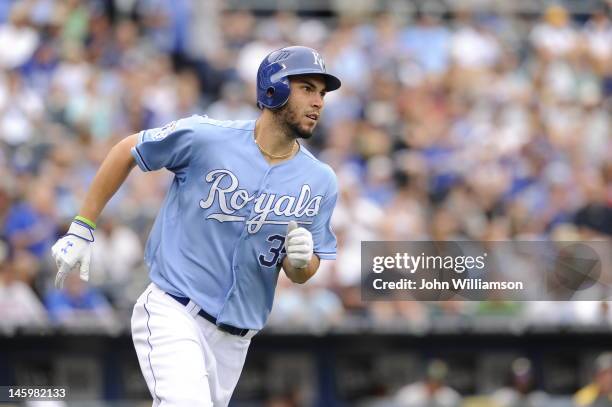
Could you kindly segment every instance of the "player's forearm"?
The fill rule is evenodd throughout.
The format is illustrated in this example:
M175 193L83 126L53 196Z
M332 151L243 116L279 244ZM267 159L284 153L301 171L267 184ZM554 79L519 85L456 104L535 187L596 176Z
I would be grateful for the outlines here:
M302 284L309 280L316 272L320 264L320 260L317 254L313 255L311 260L307 267L303 268L296 268L291 265L288 258L286 256L283 261L283 268L286 274L291 281L295 283Z
M131 170L135 165L135 161L132 156L130 150L137 142L138 135L131 135L118 143L112 148L104 160L95 176L93 181L87 193L79 214L88 219L95 222L107 203L123 183Z

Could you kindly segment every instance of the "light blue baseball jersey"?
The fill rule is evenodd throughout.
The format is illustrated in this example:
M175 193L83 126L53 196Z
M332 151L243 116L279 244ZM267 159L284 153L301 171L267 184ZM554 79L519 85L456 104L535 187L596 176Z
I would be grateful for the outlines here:
M254 142L255 121L218 121L202 116L192 116L155 129L142 131L132 153L139 167L144 171L166 168L176 174L152 229L146 246L145 257L152 281L168 293L189 298L222 323L240 328L262 329L271 310L279 270L277 266L284 256L284 241L288 222L294 220L312 233L315 253L322 259L334 259L336 255L336 239L330 227L330 220L337 198L337 184L335 174L329 166L319 161L302 146L294 157L276 165L269 165Z

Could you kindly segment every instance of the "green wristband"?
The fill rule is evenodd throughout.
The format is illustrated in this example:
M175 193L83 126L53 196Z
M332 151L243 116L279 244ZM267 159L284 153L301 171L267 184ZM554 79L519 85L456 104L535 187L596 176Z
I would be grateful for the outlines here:
M76 216L75 219L84 223L91 227L92 229L96 229L96 223L84 217L79 215L80 216Z

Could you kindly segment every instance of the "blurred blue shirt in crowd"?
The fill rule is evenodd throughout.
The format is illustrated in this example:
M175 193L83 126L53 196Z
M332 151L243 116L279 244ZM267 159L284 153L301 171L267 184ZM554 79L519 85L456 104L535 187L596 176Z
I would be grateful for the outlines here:
M30 203L24 202L11 207L8 213L5 221L4 234L15 246L21 246L20 241L25 241L25 249L34 254L37 258L41 259L47 255L47 253L57 236L57 228L55 222L47 216L39 214Z
M65 321L78 313L85 314L90 313L94 314L98 312L105 312L110 309L110 305L104 296L96 289L90 286L86 286L75 291L69 288L62 290L53 290L45 297L45 305L49 313L50 319L55 322L60 322Z

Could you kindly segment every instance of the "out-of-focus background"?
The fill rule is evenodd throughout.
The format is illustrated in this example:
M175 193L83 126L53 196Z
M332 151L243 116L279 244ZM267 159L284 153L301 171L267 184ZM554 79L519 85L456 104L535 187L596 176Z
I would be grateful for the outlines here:
M343 88L328 94L322 120L309 148L337 171L341 196L332 221L339 241L337 262L325 264L313 280L298 287L281 278L268 328L254 339L233 406L526 407L612 406L612 339L612 293L603 293L601 301L475 302L363 302L359 291L361 240L610 240L612 232L612 2L589 0L546 1L542 0L383 0L285 1L261 0L1 0L0 11L0 385L69 386L74 406L139 406L151 403L129 337L129 319L134 301L148 283L142 248L172 176L165 171L145 175L136 169L105 210L96 237L90 285L71 277L61 292L52 288L55 269L49 250L77 212L94 173L112 145L125 136L186 116L202 113L217 119L256 119L255 76L259 62L269 51L293 43L319 48L329 69L343 80Z

